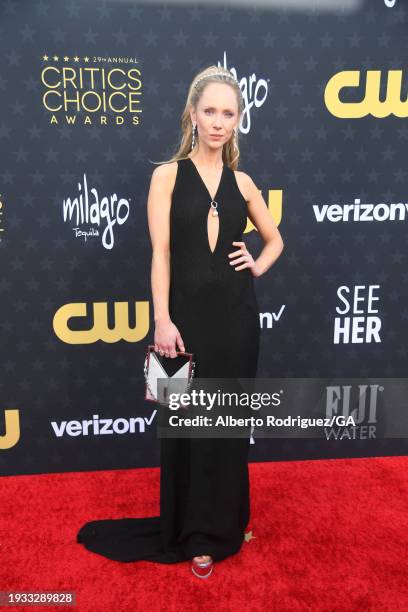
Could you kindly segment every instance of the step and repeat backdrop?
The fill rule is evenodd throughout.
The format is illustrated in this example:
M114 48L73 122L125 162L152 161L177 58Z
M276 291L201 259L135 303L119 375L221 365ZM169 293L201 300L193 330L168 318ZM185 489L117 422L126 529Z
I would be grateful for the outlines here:
M300 397L303 381L326 379L331 414L349 416L359 397L356 427L332 427L325 438L270 439L253 434L250 461L407 454L406 435L383 436L377 404L385 379L404 378L408 371L408 256L407 239L408 189L408 102L407 97L408 3L404 0L288 0L254 3L90 1L51 1L0 1L0 153L1 361L0 384L0 467L2 475L158 466L157 406L144 399L143 358L155 335L150 279L151 247L147 223L147 197L154 161L169 159L180 137L180 118L189 86L196 73L211 64L226 67L238 78L246 104L240 127L241 168L259 187L286 244L280 259L256 282L261 340L258 377L298 379ZM262 240L249 219L244 238L251 253L260 254Z

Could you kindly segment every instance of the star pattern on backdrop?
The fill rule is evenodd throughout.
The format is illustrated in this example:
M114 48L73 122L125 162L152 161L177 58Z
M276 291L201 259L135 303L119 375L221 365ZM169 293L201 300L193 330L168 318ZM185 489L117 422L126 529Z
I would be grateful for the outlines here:
M142 401L144 345L152 340L153 327L141 343L67 345L53 331L53 316L61 304L107 302L112 323L114 302L129 301L130 324L134 324L133 304L150 299L150 242L145 211L153 163L169 158L180 135L179 122L190 82L195 73L226 55L229 66L236 67L239 78L266 78L269 94L259 108L250 99L251 130L240 136L241 153L240 168L251 176L268 204L269 190L282 191L283 205L280 228L286 247L274 266L255 282L261 316L283 311L280 319L263 317L258 377L404 376L407 369L407 244L404 221L317 223L312 206L353 204L355 197L368 204L406 202L408 128L404 120L393 117L382 119L340 120L330 115L323 102L324 87L335 71L405 68L408 12L402 3L387 11L379 0L350 13L338 1L336 10L325 13L312 6L305 10L201 6L131 5L105 2L85 3L71 0L62 5L39 0L24 5L24 13L16 0L0 1L0 41L3 59L0 75L3 114L0 119L0 200L2 204L0 250L4 263L0 279L1 341L5 349L0 386L3 407L20 409L21 438L15 451L21 471L98 468L144 464L145 457L157 458L153 428L142 434L106 437L102 455L96 437L55 437L50 421L83 420L95 414L105 417L151 416L151 407ZM42 105L43 87L40 76L43 66L89 66L94 57L137 57L143 87L141 124L117 126L49 124L50 115ZM62 201L73 194L85 171L89 182L103 194L116 193L130 200L130 215L124 226L115 226L115 247L108 253L98 238L76 239L62 217ZM344 284L380 284L381 344L333 345L333 334L337 288ZM259 440L250 451L259 458L315 452L317 440L274 440L272 445ZM255 231L243 237L249 249L255 256L260 252L261 242ZM7 473L11 452L0 454L3 471ZM376 440L376 448L385 448L387 440Z

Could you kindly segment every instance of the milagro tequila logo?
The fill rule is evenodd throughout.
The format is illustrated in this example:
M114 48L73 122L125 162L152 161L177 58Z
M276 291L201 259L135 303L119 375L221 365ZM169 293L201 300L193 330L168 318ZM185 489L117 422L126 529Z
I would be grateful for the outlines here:
M258 108L262 106L264 103L268 94L268 83L266 79L258 78L254 72L248 77L238 78L236 67L228 68L226 53L225 51L223 57L223 62L218 62L218 66L229 70L239 82L245 105L242 115L240 127L240 131L245 134L249 133L251 125L250 111L254 105Z
M101 196L95 187L89 189L85 172L83 178L83 184L78 182L78 195L74 197L68 197L63 200L63 222L74 224L73 230L76 238L84 238L85 243L89 237L100 236L100 230L103 225L102 239L102 243L105 248L109 250L113 248L114 244L114 236L113 229L116 224L123 225L129 217L130 206L129 205L130 199L122 198L118 199L117 193Z

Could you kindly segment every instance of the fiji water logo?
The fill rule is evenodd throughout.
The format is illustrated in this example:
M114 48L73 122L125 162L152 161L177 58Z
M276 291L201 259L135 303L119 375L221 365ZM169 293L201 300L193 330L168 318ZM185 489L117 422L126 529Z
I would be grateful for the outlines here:
M72 197L68 197L63 200L63 221L72 225L75 238L83 238L85 243L89 237L101 237L102 244L106 249L111 250L114 245L114 229L115 225L123 225L129 217L129 212L130 208L129 204L130 200L123 197L119 198L116 193L109 195L101 195L95 187L89 188L85 172L83 178L83 185L78 181L78 194Z
M377 436L378 419L377 410L380 398L384 390L384 386L379 384L346 384L344 385L328 385L326 388L326 418L331 419L338 416L343 417L346 421L346 425L341 419L338 427L325 428L326 439L344 440L371 439L375 439ZM349 421L351 416L355 425L350 426Z
M223 62L218 62L218 66L230 70L239 83L244 101L244 112L243 110L240 126L240 131L245 134L249 133L251 126L251 111L254 105L257 108L261 107L264 103L268 94L268 81L263 78L258 78L256 74L252 73L249 77L244 77L238 78L237 71L234 67L228 68L226 53L225 51L223 57Z

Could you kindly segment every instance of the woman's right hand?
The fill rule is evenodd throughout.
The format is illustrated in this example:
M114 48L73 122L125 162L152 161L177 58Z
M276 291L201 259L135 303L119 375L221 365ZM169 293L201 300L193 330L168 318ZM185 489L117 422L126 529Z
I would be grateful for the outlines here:
M155 351L160 353L162 355L173 358L177 356L176 349L177 351L176 344L181 352L185 352L184 344L180 333L177 327L169 318L165 320L157 321L155 330L154 341Z

